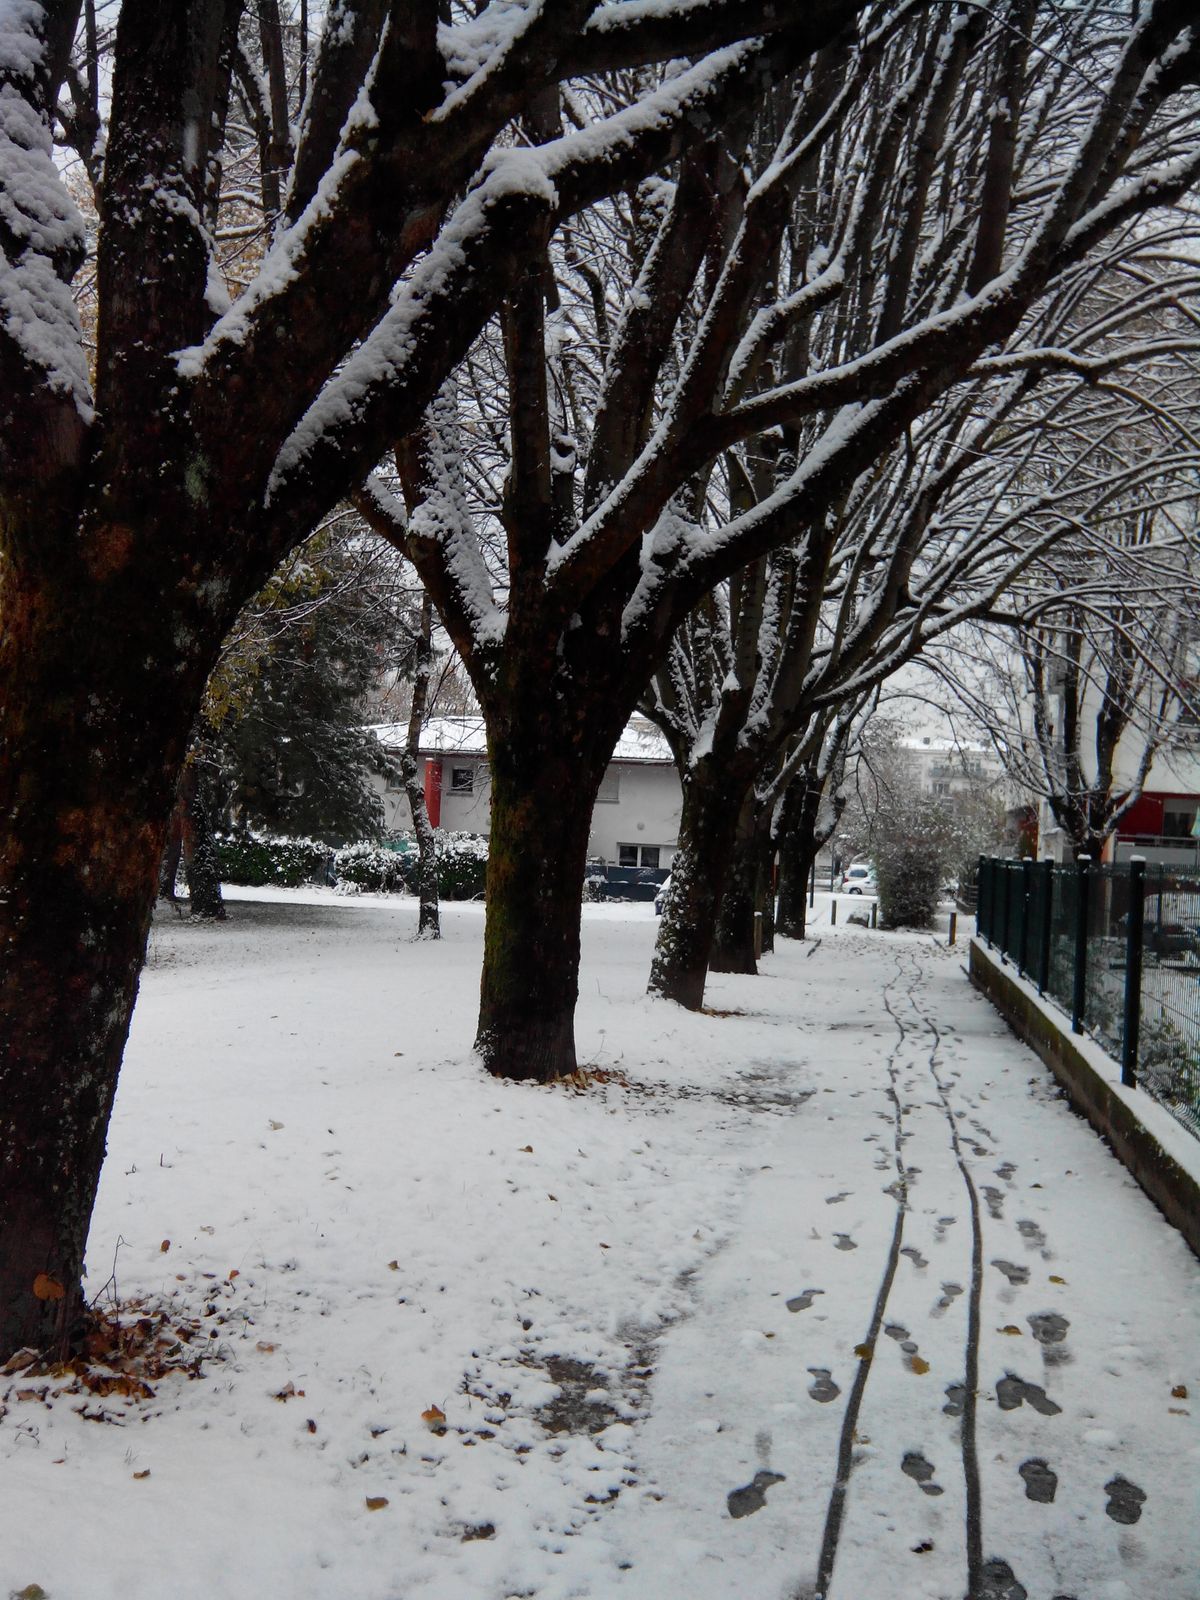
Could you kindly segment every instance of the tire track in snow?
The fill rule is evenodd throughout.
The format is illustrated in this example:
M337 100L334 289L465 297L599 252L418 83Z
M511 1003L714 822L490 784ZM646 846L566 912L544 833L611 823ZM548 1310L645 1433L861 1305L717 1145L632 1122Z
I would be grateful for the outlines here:
M936 1060L943 1036L914 997L921 976L920 962L906 964L904 950L896 951L897 973L882 992L883 1005L897 1030L897 1039L884 1064L888 1079L886 1095L892 1101L896 1214L888 1253L859 1362L843 1416L834 1481L827 1509L815 1585L795 1590L795 1600L828 1600L847 1506L856 1434L876 1344L884 1322L903 1245L904 1221L909 1205L910 1171L903 1154L905 1110L899 1092L901 1061L913 1039L921 1032L931 1035L930 1045L920 1051L921 1062L907 1061L906 1067L925 1066L949 1129L951 1151L967 1194L971 1220L971 1262L960 1435L965 1497L965 1535L968 1600L982 1600L983 1576L981 1490L976 1437L980 1327L983 1274L983 1242L978 1193L964 1157L947 1085L938 1076ZM905 1021L894 1002L897 990L917 1018L918 1028Z

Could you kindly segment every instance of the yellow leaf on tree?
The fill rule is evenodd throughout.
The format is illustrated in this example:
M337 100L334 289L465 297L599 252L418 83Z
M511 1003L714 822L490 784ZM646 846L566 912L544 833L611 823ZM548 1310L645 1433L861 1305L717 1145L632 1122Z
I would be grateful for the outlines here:
M63 1285L43 1272L36 1276L33 1286L33 1290L35 1297L42 1301L59 1300L63 1299L66 1292Z

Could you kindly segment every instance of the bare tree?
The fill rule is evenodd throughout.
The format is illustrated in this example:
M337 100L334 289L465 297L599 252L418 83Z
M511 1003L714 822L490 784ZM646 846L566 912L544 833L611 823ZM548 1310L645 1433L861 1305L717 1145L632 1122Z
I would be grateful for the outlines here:
M578 980L578 909L590 805L619 731L676 629L708 590L798 536L832 540L879 464L965 383L1030 394L1048 374L1096 384L1137 358L1131 316L1073 336L1080 319L1048 317L1045 296L1069 284L1078 298L1138 255L1132 222L1184 196L1200 169L1183 113L1199 50L1182 7L1163 2L1110 34L1105 8L960 7L949 28L919 5L872 6L862 26L786 79L763 110L773 137L734 116L640 208L616 209L631 286L617 320L597 294L587 335L588 296L572 299L572 341L589 343L599 359L564 367L557 307L569 294L572 241L548 228L504 311L504 485L482 520L471 506L460 419L435 412L401 450L400 471L415 509L410 522L383 482L370 486L371 515L411 552L470 671L489 727L494 809L479 1047L493 1072L543 1079L574 1068L573 1014ZM707 513L714 464L756 440L782 462L769 490L714 521ZM526 161L543 167L539 141L553 135L561 108L545 103L525 125ZM903 545L880 560L881 585L903 586L912 553ZM876 559L869 537L849 563ZM1189 327L1166 343L1194 346Z
M650 7L572 0L443 10L436 1L331 0L311 67L304 41L282 50L273 5L246 12L240 0L124 0L112 10L111 73L99 71L97 10L76 0L4 0L0 7L0 715L0 1094L10 1129L0 1148L0 1357L23 1344L63 1343L78 1319L83 1251L176 783L206 680L238 610L282 559L420 417L504 296L515 292L542 236L585 207L669 164L760 88L761 76L806 59L848 26L866 5L819 0L798 15L770 0L670 0ZM530 156L513 147L512 126L553 86L618 73L635 84L618 111L591 99L580 123ZM72 294L89 242L52 147L71 138L97 187L94 349L88 348ZM244 222L224 180L225 161L253 148ZM217 233L244 250L231 304ZM688 60L664 79L648 64Z

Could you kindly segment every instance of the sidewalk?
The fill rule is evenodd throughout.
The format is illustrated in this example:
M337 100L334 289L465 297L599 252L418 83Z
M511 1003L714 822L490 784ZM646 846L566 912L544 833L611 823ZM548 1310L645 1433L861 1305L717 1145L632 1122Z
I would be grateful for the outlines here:
M1200 1591L1200 1454L1194 1417L1200 1350L1196 1261L1086 1124L1066 1107L1047 1072L966 984L961 951L902 936L839 934L817 924L819 945L795 973L809 1046L816 1094L764 1147L736 1238L696 1282L697 1314L664 1340L642 1452L669 1494L612 1519L628 1538L635 1595L857 1597L979 1596L991 1600L1193 1600ZM671 1535L680 1520L708 1532L682 1540Z

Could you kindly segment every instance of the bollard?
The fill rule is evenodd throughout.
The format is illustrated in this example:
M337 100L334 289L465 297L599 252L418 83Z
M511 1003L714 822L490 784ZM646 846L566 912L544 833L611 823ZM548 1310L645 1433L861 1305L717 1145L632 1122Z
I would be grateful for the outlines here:
M836 925L837 917L837 907L838 903L836 897L832 897L830 905L830 926Z
M878 901L873 901L871 906L870 919L870 925L871 929L877 929Z
M954 946L956 942L957 920L957 910L951 910L949 921L948 946Z

